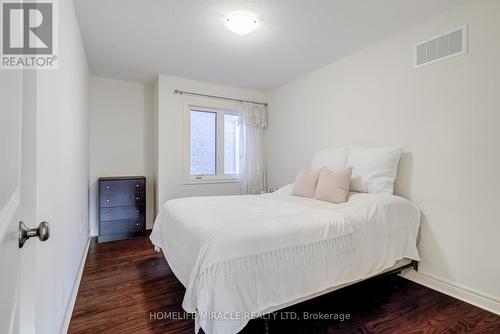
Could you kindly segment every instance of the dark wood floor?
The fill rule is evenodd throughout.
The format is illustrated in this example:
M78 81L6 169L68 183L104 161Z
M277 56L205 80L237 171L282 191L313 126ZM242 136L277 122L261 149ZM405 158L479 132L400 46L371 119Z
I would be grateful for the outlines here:
M393 275L373 279L345 288L307 302L285 309L273 319L267 320L259 319L251 321L242 332L246 333L264 333L266 326L269 333L500 333L500 317L491 313L399 277ZM194 321L190 319L176 320L154 319L152 312L182 312L181 304L184 292L183 286L174 276L161 253L155 253L147 236L136 239L99 244L92 242L86 262L81 284L69 329L69 333L193 333ZM304 312L323 314L349 314L350 320L282 320L294 314L301 318Z

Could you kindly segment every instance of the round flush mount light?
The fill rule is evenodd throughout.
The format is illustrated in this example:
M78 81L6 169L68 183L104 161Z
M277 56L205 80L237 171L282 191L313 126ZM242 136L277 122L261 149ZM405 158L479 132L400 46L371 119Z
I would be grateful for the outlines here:
M227 14L224 19L226 27L231 31L236 34L241 35L245 35L250 33L257 28L257 18L252 14L247 12L243 12L232 12Z

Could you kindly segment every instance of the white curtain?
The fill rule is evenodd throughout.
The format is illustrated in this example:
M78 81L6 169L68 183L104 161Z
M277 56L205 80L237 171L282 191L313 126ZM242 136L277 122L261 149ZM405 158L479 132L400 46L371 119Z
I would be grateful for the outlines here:
M259 194L266 190L265 157L264 138L263 133L267 126L267 106L245 102L240 105L239 115L240 137L240 160L239 164L240 170L240 182L242 194Z

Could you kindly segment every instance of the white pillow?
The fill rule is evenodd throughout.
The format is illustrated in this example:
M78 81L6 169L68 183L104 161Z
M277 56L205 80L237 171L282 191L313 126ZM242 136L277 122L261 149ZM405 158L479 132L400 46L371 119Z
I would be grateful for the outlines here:
M394 190L394 185L397 174L398 164L403 150L402 146L373 148L367 148L355 146L350 146L347 161L347 166L353 166L351 181L351 191L370 193L382 193L393 194Z
M349 150L349 147L336 147L332 148L319 149L315 151L311 162L310 169L312 170L316 170L323 167L326 167L333 170L342 169L346 168L346 163Z

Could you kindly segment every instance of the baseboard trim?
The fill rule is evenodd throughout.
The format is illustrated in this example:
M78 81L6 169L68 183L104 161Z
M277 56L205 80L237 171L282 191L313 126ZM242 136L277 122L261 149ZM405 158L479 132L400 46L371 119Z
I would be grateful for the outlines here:
M427 287L445 294L463 301L486 310L496 314L500 316L500 302L494 298L455 284L445 280L436 278L413 270L409 270L401 274L402 277Z
M85 248L80 264L79 270L72 290L71 297L68 304L65 315L61 330L61 334L66 334L68 331L70 322L75 304L82 276L91 241L92 237L89 235Z

